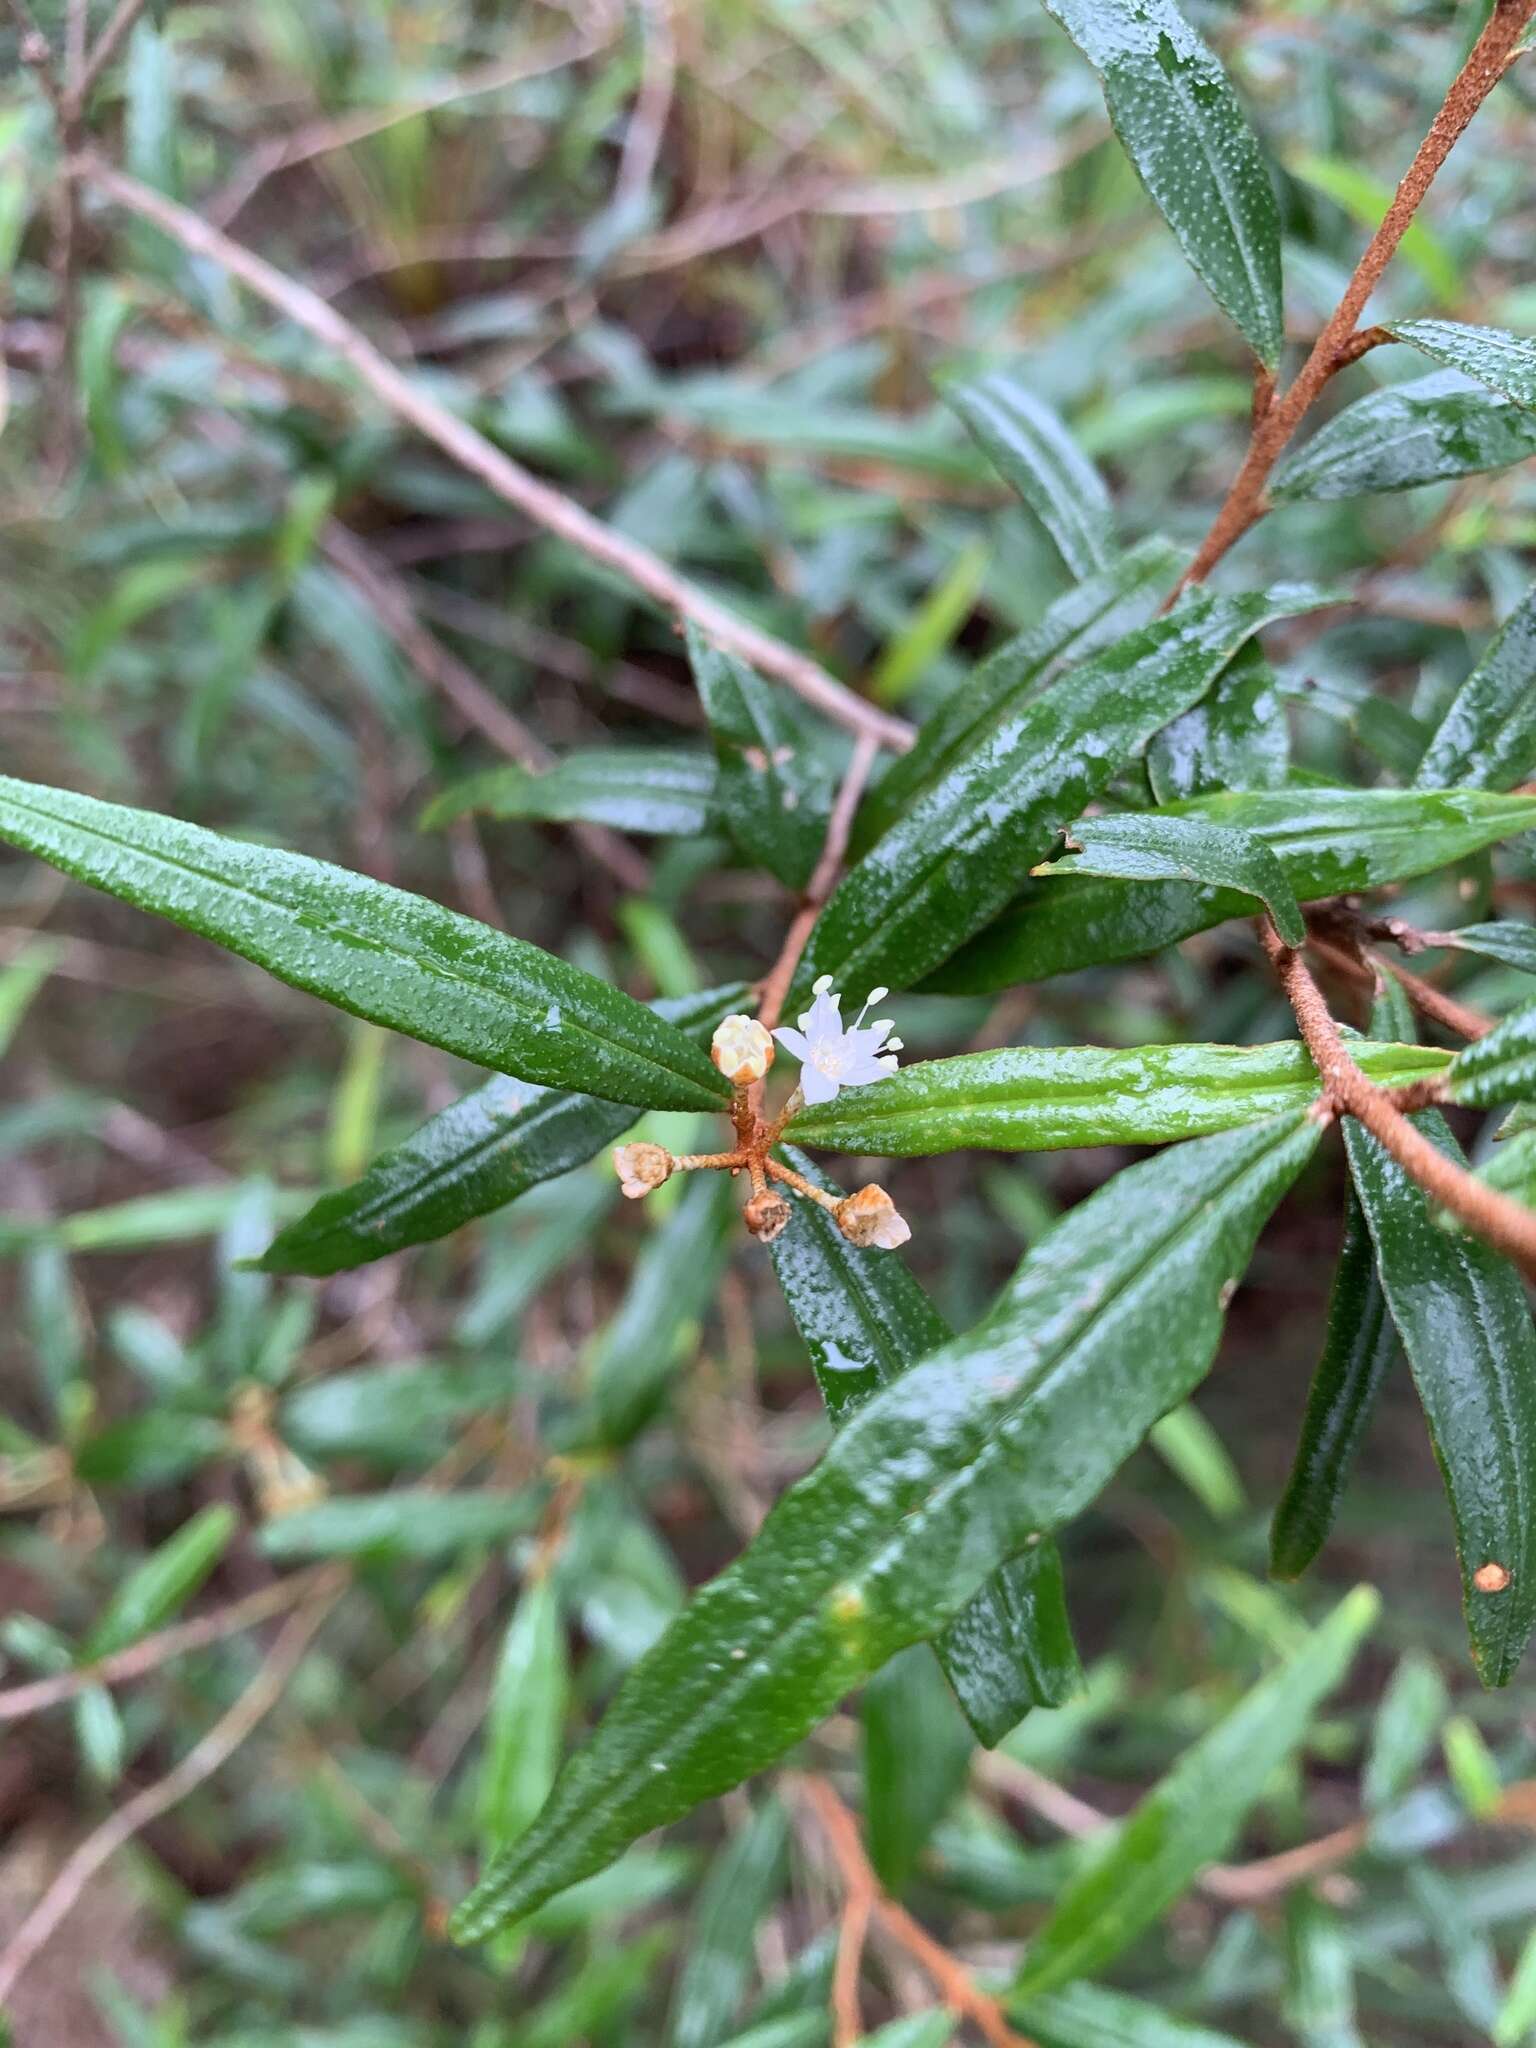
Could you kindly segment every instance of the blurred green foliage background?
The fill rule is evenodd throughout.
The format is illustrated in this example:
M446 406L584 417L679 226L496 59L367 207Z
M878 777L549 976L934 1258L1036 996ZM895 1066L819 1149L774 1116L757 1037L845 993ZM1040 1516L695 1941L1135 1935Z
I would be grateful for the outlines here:
M244 1269L280 1223L473 1083L445 1056L344 1019L206 946L10 857L0 867L0 1501L1 1937L94 1823L168 1770L252 1685L289 1609L321 1624L223 1769L107 1864L14 1994L17 2048L413 2048L821 2043L840 1886L794 1790L761 1783L639 1849L484 1954L452 1951L437 1926L488 1833L527 1813L620 1674L825 1444L828 1429L766 1258L660 1195L636 1214L601 1162L438 1244L317 1284ZM1021 364L1112 478L1125 532L1197 540L1242 451L1251 389L1239 345L1190 277L1109 131L1095 79L1034 0L659 0L503 7L276 0L235 10L184 0L139 15L90 99L91 145L304 280L494 441L887 706L918 718L1065 586L1055 551L933 395L944 375ZM697 738L702 718L673 621L505 507L378 411L341 362L154 230L86 197L67 278L51 256L57 133L9 28L0 47L0 248L6 419L0 442L0 719L6 768L340 860L506 926L651 998L762 973L790 900L710 832L660 839L421 815L442 789L518 749ZM1287 1202L1236 1304L1217 1372L1064 1543L1088 1689L982 1758L925 1660L901 1657L798 1760L864 1797L881 1877L980 1971L1009 1960L1079 1851L1025 1794L1037 1771L1120 1813L1351 1583L1368 1578L1388 1596L1368 1649L1248 1828L1247 1857L1319 1838L1360 1812L1360 1770L1380 1822L1365 1857L1257 1900L1197 1888L1112 1974L1142 2005L1071 1991L1026 2017L1048 2044L1485 2042L1536 1906L1529 1694L1479 1695L1464 1656L1449 1524L1406 1375L1391 1380L1338 1533L1311 1580L1283 1590L1264 1578L1268 1512L1285 1478L1337 1243L1335 1154ZM1277 513L1246 544L1251 577L1343 577L1370 608L1278 629L1269 647L1311 766L1394 777L1531 572L1536 484L1519 466L1491 479ZM1191 5L1279 164L1293 338L1317 331L1481 17L1476 5ZM898 1025L910 1048L1285 1037L1290 1018L1229 927L1162 957L988 999L907 998ZM1451 160L1382 295L1392 310L1532 326L1531 80L1516 71ZM892 1171L919 1274L957 1326L972 1321L1034 1234L1128 1155L1070 1152L1014 1163L910 1160ZM665 1364L666 1400L621 1454L563 1459L562 1430L604 1348L640 1333ZM24 1716L11 1696L187 1617L235 1612L231 1632ZM864 2008L873 2026L930 2002L907 1960L878 1951ZM644 1289L646 1248L691 1230L700 1285ZM1433 927L1482 887L1477 861L1409 906ZM56 50L108 11L38 9ZM1339 379L1346 396L1406 372L1386 350ZM1484 966L1463 992L1499 1008L1510 977ZM78 293L74 352L54 361L63 295Z

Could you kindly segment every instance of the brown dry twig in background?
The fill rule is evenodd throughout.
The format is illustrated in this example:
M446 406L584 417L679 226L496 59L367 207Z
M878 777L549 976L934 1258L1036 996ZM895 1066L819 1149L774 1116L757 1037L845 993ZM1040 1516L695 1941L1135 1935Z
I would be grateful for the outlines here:
M1207 535L1174 593L1201 579L1265 512L1264 487L1274 466L1310 406L1334 373L1386 336L1381 329L1355 330L1361 313L1455 143L1516 56L1524 29L1536 14L1536 0L1496 0L1492 14L1448 92L1378 228L1361 257L1345 291L1293 382L1284 392L1272 394L1256 422L1248 453Z
M168 1774L134 1795L76 1848L0 1954L0 2010L4 2009L18 1981L70 1913L93 1878L122 1846L186 1797L228 1761L280 1699L315 1635L346 1583L346 1573L332 1573L330 1586L316 1595L305 1609L289 1620L255 1678L226 1713Z
M858 1900L863 1922L855 1915L851 1931L856 1932L871 1920L924 1970L936 1987L944 2004L975 2024L992 2048L1038 2048L1010 2026L1000 2003L980 1988L964 1965L921 1927L903 1907L885 1895L867 1858L856 1823L834 1789L824 1780L805 1777L794 1780L794 1788L815 1816L836 1861L849 1898ZM851 1928L845 1918L844 1939Z
M211 261L335 353L388 411L432 442L449 458L535 522L634 586L679 620L690 620L714 643L791 688L839 725L903 752L914 739L911 726L856 695L808 655L743 619L662 560L505 455L468 422L457 417L385 357L358 329L312 291L185 208L88 154L72 162L72 175L106 198L159 227L188 252Z

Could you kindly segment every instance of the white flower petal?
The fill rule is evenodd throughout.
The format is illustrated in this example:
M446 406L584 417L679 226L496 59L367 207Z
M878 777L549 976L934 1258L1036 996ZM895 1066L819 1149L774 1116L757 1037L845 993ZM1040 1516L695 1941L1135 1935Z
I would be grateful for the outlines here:
M801 1086L806 1105L820 1105L835 1100L839 1093L840 1081L827 1074L818 1065L807 1063L802 1067Z

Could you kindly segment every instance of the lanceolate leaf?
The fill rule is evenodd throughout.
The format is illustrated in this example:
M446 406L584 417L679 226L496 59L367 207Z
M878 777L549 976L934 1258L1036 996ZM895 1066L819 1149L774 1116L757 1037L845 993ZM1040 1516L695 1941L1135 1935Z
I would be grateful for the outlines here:
M1298 786L1202 797L1164 810L1239 828L1265 841L1277 855L1299 902L1375 887L1435 870L1536 826L1536 798L1463 789L1436 791ZM1251 901L1235 891L1179 883L1133 884L1111 879L1056 877L1034 881L988 929L928 979L926 986L954 994L984 991L1151 952L1230 918L1249 916Z
M1342 499L1375 492L1392 491L1502 468L1536 452L1536 416L1453 371L1441 371L1411 382L1378 390L1340 412L1288 458L1274 476L1270 494L1275 501Z
M801 979L828 972L845 988L910 986L995 916L1017 887L1019 876L1048 853L1059 829L1071 823L1120 766L1140 752L1155 732L1200 698L1246 639L1268 620L1314 607L1319 594L1292 588L1232 598L1202 592L1173 614L1132 633L1058 682L1050 691L982 735L844 877L813 930Z
M1300 1115L1194 1142L1126 1170L1060 1223L1027 1258L984 1323L911 1368L851 1415L816 1469L781 1499L747 1553L701 1591L624 1682L592 1743L569 1765L532 1830L489 1870L454 1920L457 1939L478 1940L614 1858L631 1840L739 1782L795 1742L852 1687L907 1643L930 1636L968 1605L991 1570L1090 1502L1162 1412L1187 1396L1210 1364L1231 1285L1244 1271L1262 1223L1313 1149L1318 1128Z
M1291 1475L1275 1514L1271 1532L1271 1570L1282 1579L1296 1579L1308 1568L1329 1535L1358 1447L1386 1374L1401 1351L1377 1272L1375 1251L1358 1199L1351 1189L1346 1202L1344 1239L1333 1283L1324 1348L1314 1375Z
M1534 587L1517 605L1457 693L1425 751L1414 778L1419 787L1437 788L1458 785L1504 790L1526 780L1536 765L1536 591Z
M1436 939L1455 948L1493 959L1524 972L1536 974L1536 928L1510 919L1459 928Z
M1009 2015L1042 2048L1249 2048L1249 2044L1120 1991L1100 1985L1075 1982L1055 1991L1008 1999Z
M999 372L974 383L949 385L942 394L1008 483L1019 493L1051 536L1068 569L1079 579L1105 567L1111 553L1112 509L1105 482L1052 409L1015 378Z
M1351 1174L1374 1242L1382 1285L1415 1378L1451 1505L1474 1661L1486 1686L1509 1682L1536 1622L1536 1336L1521 1282L1513 1267L1483 1244L1439 1227L1426 1194L1357 1122L1344 1120ZM1428 1111L1414 1121L1449 1156L1460 1156L1442 1118ZM1488 1565L1503 1568L1500 1574L1477 1576Z
M1536 410L1536 338L1515 336L1503 330L1447 320L1424 319L1383 322L1394 337L1449 367L1462 372L1523 407Z
M1109 113L1122 143L1197 274L1264 364L1277 365L1284 336L1281 296L1280 222L1269 171L1240 103L1220 65L1170 0L1045 0L1049 9L1100 74Z
M676 1977L664 2048L715 2048L724 2039L751 1973L757 1928L784 1882L788 1825L783 1806L770 1799L738 1831L716 1857L701 1885L692 1933Z
M1202 818L1131 812L1079 821L1070 829L1067 854L1038 871L1055 874L1093 874L1135 881L1195 881L1240 892L1264 905L1288 946L1304 944L1307 928L1278 857L1263 840L1236 827L1214 824Z
M1249 642L1234 659L1202 701L1157 735L1147 752L1148 774L1157 803L1164 805L1217 790L1244 790L1277 787L1286 781L1290 755L1290 732L1274 674L1256 643Z
M804 888L820 852L833 793L832 781L805 724L783 690L772 687L743 662L721 651L691 627L687 642L694 675L714 737L718 765L717 806L733 838L749 857L763 864L790 888Z
M868 1087L844 1089L833 1103L801 1110L790 1127L797 1143L880 1156L919 1156L969 1148L1022 1151L1089 1145L1166 1142L1223 1130L1308 1104L1319 1092L1318 1076L1303 1045L1288 1040L1258 1047L1180 1044L1121 1049L1093 1047L1014 1047L913 1064ZM1393 1044L1352 1044L1352 1054L1371 1077L1387 1085L1443 1070L1450 1056L1436 1049Z
M496 1210L542 1182L581 1165L623 1134L637 1119L633 1108L584 1095L545 1090L499 1076L432 1118L403 1143L379 1157L357 1181L324 1197L277 1237L259 1262L265 1270L321 1276L367 1263L402 1248L441 1237L473 1219ZM704 1035L744 997L742 984L692 997L657 1001L656 1013L690 1035Z
M352 1012L493 1069L643 1107L716 1109L729 1090L703 1051L628 996L551 954L399 889L303 856L235 841L179 820L0 776L0 835L83 881L214 940L288 982Z
M702 831L712 815L717 772L713 757L700 751L668 747L603 747L572 754L539 773L511 763L449 786L426 808L420 823L429 830L475 811L494 818L592 822L641 834L692 835Z
M1531 1095L1536 1089L1536 1003L1523 1006L1502 1020L1487 1036L1466 1046L1454 1059L1446 1077L1452 1100L1470 1107L1491 1108Z
M1085 579L1053 602L1038 621L1003 644L923 723L913 748L893 763L861 807L852 841L855 853L862 853L921 795L928 791L990 731L1046 685L1048 677L1067 661L1081 662L1148 621L1177 574L1182 557L1168 542L1153 537L1138 544L1100 573Z
M882 1385L888 1384L952 1334L921 1286L896 1257L871 1258L850 1246L825 1211L797 1202L791 1224L771 1247L775 1268L793 1317L810 1353L819 1388L834 1423L840 1423ZM1080 1684L1081 1670L1067 1615L1059 1552L1052 1540L1044 1539L1003 1566L935 1642L935 1653L975 1734L992 1747L1035 1705L1059 1706ZM790 1162L819 1185L831 1186L808 1158L790 1148Z
M1257 1685L1215 1728L1192 1747L1067 1886L1049 1919L1031 1941L1015 1989L1026 1996L1101 1970L1190 1886L1201 1868L1225 1854L1272 1772L1303 1739L1317 1706L1342 1678L1379 1610L1379 1596L1369 1587L1357 1587L1282 1665Z

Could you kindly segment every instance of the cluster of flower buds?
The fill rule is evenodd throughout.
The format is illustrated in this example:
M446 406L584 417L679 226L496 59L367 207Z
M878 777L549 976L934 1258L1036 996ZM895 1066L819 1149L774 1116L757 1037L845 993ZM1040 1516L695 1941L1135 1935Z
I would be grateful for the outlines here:
M799 1020L799 1030L784 1028L771 1034L759 1020L740 1014L726 1017L713 1033L711 1061L737 1092L732 1114L737 1133L737 1147L730 1152L676 1157L656 1143L634 1142L617 1147L612 1155L625 1197L639 1199L665 1183L674 1172L709 1167L750 1174L753 1191L743 1214L749 1231L759 1242L772 1243L788 1226L794 1210L782 1189L787 1186L831 1214L846 1241L860 1248L894 1249L910 1240L911 1231L885 1191L872 1183L845 1198L826 1192L775 1155L779 1134L797 1107L832 1102L843 1087L865 1086L884 1080L895 1070L901 1043L886 1020L864 1025L864 1015L889 992L883 988L872 990L852 1027L842 1025L839 997L825 975L813 983L814 1004ZM748 1091L762 1081L775 1060L775 1037L801 1062L800 1084L775 1122L765 1122Z

